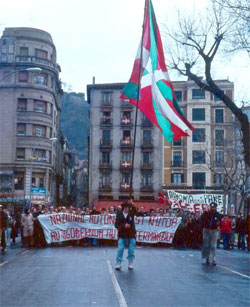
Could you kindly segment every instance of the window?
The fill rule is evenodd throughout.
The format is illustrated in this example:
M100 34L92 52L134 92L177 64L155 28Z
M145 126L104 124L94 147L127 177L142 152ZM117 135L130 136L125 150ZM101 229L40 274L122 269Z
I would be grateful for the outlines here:
M11 82L11 71L3 71L3 77L2 82L6 83Z
M44 113L46 113L46 102L37 100L35 100L34 103L34 111Z
M182 101L182 91L175 91L175 95L177 100L180 101Z
M149 152L143 152L143 164L149 164L151 161L151 153Z
M34 83L36 84L47 85L47 81L48 77L46 74L41 74L39 75L34 77Z
M17 124L17 134L18 136L22 136L26 135L26 124Z
M126 124L124 125L129 124L131 123L131 112L127 111L125 112L123 112L122 115L122 124Z
M205 99L205 90L203 89L192 89L192 99Z
M45 162L47 162L46 155L46 150L38 149L36 149L33 155L34 155L36 161Z
M0 175L0 193L9 192L11 192L13 189L13 172L11 171L5 170L7 171L1 170Z
M197 129L193 130L192 137L192 141L195 142L205 142L205 128L195 128Z
M35 49L35 56L38 58L44 59L48 59L48 52L44 50L39 49Z
M218 166L223 166L224 164L224 151L215 151L215 165Z
M173 154L173 162L172 166L175 167L181 167L182 165L182 152L180 151L174 151Z
M17 148L16 151L16 158L19 159L25 159L25 148Z
M112 98L112 92L103 92L102 95L102 102L105 104L111 104Z
M45 187L44 182L45 182L45 178L44 174L38 173L33 173L32 176L32 187L38 187L43 188Z
M24 82L22 83L28 82L28 72L24 71L23 72L19 72L18 75L18 81L20 82Z
M142 125L147 126L152 126L152 122L147 118L149 117L146 117L142 112Z
M110 144L111 138L111 130L103 130L103 143Z
M181 146L182 144L182 139L180 138L181 139L175 140L173 142L173 146Z
M28 56L28 47L20 47L20 56L24 56L24 57Z
M103 112L103 124L110 124L111 122L111 112Z
M129 130L123 130L122 144L129 145L127 144L131 144L131 131Z
M224 110L222 109L215 109L215 123L224 123Z
M205 109L203 108L193 108L192 111L192 120L195 121L205 121Z
M193 180L193 187L197 189L205 189L206 185L205 176L206 174L203 172L195 172L192 174Z
M122 160L123 162L128 161L126 162L131 162L131 152L122 152Z
M33 135L39 137L45 137L45 126L41 126L35 125L33 127Z
M214 174L214 184L223 184L224 182L224 174Z
M130 179L131 175L130 177L131 174L128 172L123 172L122 175L122 183L130 184Z
M102 172L101 181L102 186L110 186L111 182L110 174L109 172L105 173L107 172L103 173Z
M102 152L102 163L105 164L110 164L110 153L108 152Z
M142 180L142 184L145 188L147 186L151 186L152 184L152 173L150 172L145 172L144 171Z
M205 151L195 151L195 150L192 152L193 164L205 164Z
M151 145L151 130L143 130L143 144L146 145Z
M24 188L24 172L14 172L14 189L17 190L23 190Z
M215 146L224 146L224 130L215 130Z
M17 111L26 111L27 109L27 99L21 98L19 98L17 104Z
M184 174L182 173L172 173L171 176L171 183L178 184L182 184L184 181Z

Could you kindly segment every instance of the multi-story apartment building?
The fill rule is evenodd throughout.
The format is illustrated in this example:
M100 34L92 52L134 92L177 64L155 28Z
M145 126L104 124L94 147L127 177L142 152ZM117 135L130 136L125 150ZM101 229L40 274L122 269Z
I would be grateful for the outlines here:
M231 111L227 108L223 102L209 92L199 88L193 81L178 81L173 83L177 98L187 118L195 128L189 137L183 138L170 144L164 141L164 188L171 189L182 190L182 192L187 192L187 190L194 189L203 191L208 189L213 190L222 189L222 182L224 175L224 168L232 157L232 152L235 142L235 120ZM231 98L233 98L234 84L226 80L217 80L216 82L221 89Z
M41 30L30 28L5 28L0 41L0 196L0 202L17 203L45 203L54 197L53 191L56 187L52 183L55 176L56 168L57 137L59 129L60 99L62 92L59 76L60 68L56 60L56 49L50 34Z
M128 102L119 98L125 83L112 83L110 84L92 84L87 86L88 100L90 104L90 134L89 157L89 200L90 204L97 204L98 202L108 200L110 205L114 201L121 201L128 198L130 189L130 185L132 158L134 135L135 107ZM156 198L162 186L163 181L163 138L158 128L154 127L150 121L139 111L136 138L133 183L133 194L135 201L153 202Z

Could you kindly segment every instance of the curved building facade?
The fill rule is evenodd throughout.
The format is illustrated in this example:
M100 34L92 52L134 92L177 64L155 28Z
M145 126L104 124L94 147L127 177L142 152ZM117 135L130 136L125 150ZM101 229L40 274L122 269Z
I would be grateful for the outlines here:
M60 100L62 93L61 84L59 78L60 67L57 63L56 56L56 49L50 34L42 30L30 28L6 28L0 40L0 203L10 203L14 204L23 203L45 204L52 201L54 188L53 184L56 165L57 139L59 132Z

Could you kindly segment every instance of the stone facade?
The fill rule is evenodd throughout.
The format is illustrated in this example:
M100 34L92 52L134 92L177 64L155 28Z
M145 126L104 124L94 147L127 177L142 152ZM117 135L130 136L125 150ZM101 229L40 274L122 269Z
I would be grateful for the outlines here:
M32 187L40 188L45 195L39 195L32 191L32 203L45 203L51 200L53 187L52 183L56 169L56 140L59 130L60 100L62 93L59 77L60 68L56 61L56 50L50 34L41 30L29 28L6 28L0 40L0 173L1 177L0 184L0 201L12 195L12 202L21 201L29 202L31 187L31 176L32 178ZM6 188L4 182L8 182L10 187Z
M205 190L215 190L222 189L220 173L223 176L223 169L227 163L228 156L227 151L231 150L235 145L235 120L231 111L227 108L223 102L219 100L210 93L199 89L193 81L175 81L173 84L179 103L185 115L195 129L188 137L182 138L180 142L164 143L164 187L167 189L178 189L184 191L188 189ZM226 80L217 80L216 83L229 97L233 98L234 84Z
M90 204L103 200L123 200L129 197L130 179L129 175L131 171L132 153L134 135L135 107L127 102L119 98L122 90L125 84L121 83L112 83L110 84L93 84L87 86L88 96L88 100L90 104L90 134L89 157L89 198ZM161 188L163 180L163 139L160 131L147 120L139 110L136 139L133 184L133 195L135 200L142 201L154 201Z

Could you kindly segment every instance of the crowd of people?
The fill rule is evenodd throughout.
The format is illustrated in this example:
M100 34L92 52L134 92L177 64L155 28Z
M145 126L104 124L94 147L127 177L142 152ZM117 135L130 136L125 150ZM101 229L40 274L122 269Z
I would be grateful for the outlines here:
M29 208L25 208L22 212L12 212L4 208L0 205L0 232L2 252L8 246L14 246L18 235L22 237L22 243L24 247L45 247L47 244L44 237L42 228L37 217L42 214L65 213L80 215L116 214L122 210L122 206L111 206L107 209L103 208L99 210L94 206L92 208L86 207L80 209L73 206L65 207L56 207L51 206L47 208L40 205ZM177 248L186 248L201 249L203 239L203 235L202 231L203 227L199 212L189 212L181 209L173 210L169 207L152 209L147 212L143 206L137 209L136 216L154 216L177 217L181 217L182 221L177 230L172 245ZM237 216L229 216L227 215L221 216L220 229L220 236L217 243L218 249L222 245L225 250L236 248L250 251L250 215L246 219L240 214ZM103 244L116 245L115 241L109 240L103 240L84 238L86 239L75 241L65 242L61 245L89 245L98 245L102 246ZM166 246L166 244L159 243L155 246Z

